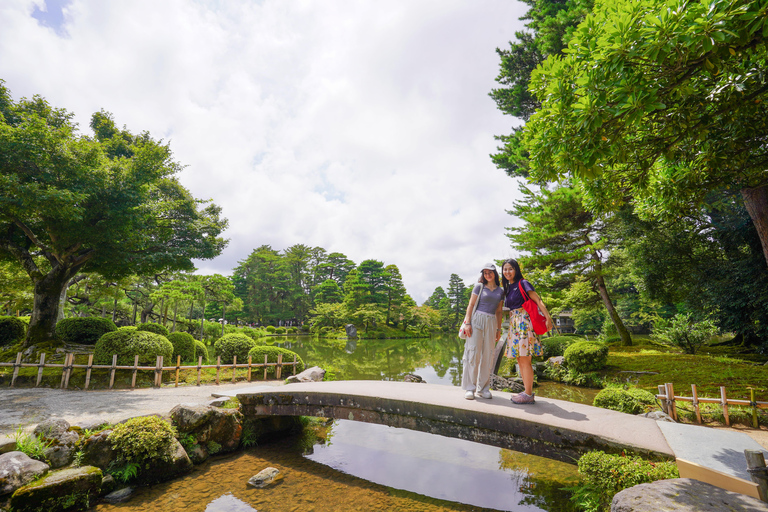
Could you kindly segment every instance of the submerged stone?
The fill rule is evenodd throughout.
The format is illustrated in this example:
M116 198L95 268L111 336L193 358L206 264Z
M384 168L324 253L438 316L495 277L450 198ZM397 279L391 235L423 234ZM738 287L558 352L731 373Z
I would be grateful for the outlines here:
M282 478L279 470L273 467L267 467L252 477L248 480L248 484L254 487L263 488L269 485L274 483L278 480Z
M117 490L106 495L103 499L107 502L113 504L128 501L132 495L134 491L134 487L126 487L121 489Z

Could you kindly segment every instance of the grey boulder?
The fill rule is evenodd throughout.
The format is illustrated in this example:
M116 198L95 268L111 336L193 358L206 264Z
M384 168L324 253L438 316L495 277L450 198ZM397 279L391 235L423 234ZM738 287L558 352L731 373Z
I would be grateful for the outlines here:
M325 370L317 366L313 366L296 375L289 376L286 380L287 383L308 382L319 382L323 380L325 374Z
M278 469L271 467L267 467L252 477L248 481L248 485L258 488L263 488L277 481L282 478Z
M32 459L22 452L16 451L12 451L0 455L0 496L12 493L21 487L32 481L36 478L48 472L49 466L42 462Z
M660 511L671 512L729 511L752 512L768 512L768 504L751 497L738 493L727 491L703 482L687 478L662 480L650 483L637 485L619 492L614 496L611 506L611 512L656 512Z

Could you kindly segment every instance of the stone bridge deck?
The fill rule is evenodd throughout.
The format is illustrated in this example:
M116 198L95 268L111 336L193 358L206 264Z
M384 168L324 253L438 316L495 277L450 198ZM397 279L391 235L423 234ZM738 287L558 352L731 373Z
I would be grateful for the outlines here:
M631 452L655 459L674 459L675 455L655 420L560 400L537 398L535 405L515 405L509 399L510 393L495 392L492 400L465 400L463 390L452 386L380 381L335 381L327 382L292 384L276 388L241 389L237 394L246 415L307 415L376 423L464 439L572 463L583 453L597 449L612 453Z

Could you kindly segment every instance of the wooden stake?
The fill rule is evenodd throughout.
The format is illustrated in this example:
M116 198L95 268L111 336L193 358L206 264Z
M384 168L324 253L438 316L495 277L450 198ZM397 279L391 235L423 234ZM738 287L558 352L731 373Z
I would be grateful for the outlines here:
M220 370L221 356L217 356L216 375L216 384L219 385L220 383Z
M721 396L721 402L723 410L723 413L725 420L727 426L730 426L730 422L728 410L728 404L726 396L726 391L725 386L720 386Z
M11 382L10 387L13 387L18 376L21 365L22 352L18 352L14 366L14 369Z
M744 451L749 473L752 481L758 485L758 493L761 500L768 503L768 471L766 467L764 456L761 450L747 450Z
M109 389L112 389L114 384L114 380L117 362L117 358L118 358L117 354L114 354L112 360L112 364L110 372L110 376Z
M691 384L692 392L692 401L698 423L701 424L702 422L697 393L697 388L695 384Z
M673 383L667 383L667 399L669 404L670 416L676 421L678 421L678 416L676 410L675 398L674 391Z
M75 354L74 353L70 353L66 363L65 364L65 373L66 377L64 385L64 389L68 389L68 384L72 373Z
M276 379L280 379L281 378L282 368L282 353L278 353L278 357L276 369Z
M179 376L180 360L180 355L178 355L177 358L176 372L175 379L175 387L178 387ZM174 326L175 324L175 319L174 321Z
M759 428L757 412L757 405L755 399L755 394L754 389L750 387L750 399L752 410L752 424L755 429Z
M297 367L297 357L295 353L293 357L292 375L296 375Z
M251 366L252 364L252 356L249 355L248 360L248 367L247 378L248 382L251 382L251 378L252 374L251 375L252 370Z
M231 382L234 383L235 383L236 370L237 356L235 355L234 354L233 359L232 374L232 378Z
M196 385L200 387L201 380L202 360L202 356L199 356L198 362L197 375L197 380Z
M135 355L134 366L132 374L132 379L131 388L134 389L136 384L137 374L138 369L139 355Z
M45 358L46 354L43 352L40 357L40 361L38 365L38 372L36 384L36 387L39 386L42 380L44 368L45 366Z
M658 389L658 393L660 396L664 396L664 398L660 399L662 410L665 414L669 414L668 404L667 401L667 397L666 386L664 385L659 385L657 387Z
M268 360L268 356L269 355L265 354L264 359L264 378L265 382L267 380Z

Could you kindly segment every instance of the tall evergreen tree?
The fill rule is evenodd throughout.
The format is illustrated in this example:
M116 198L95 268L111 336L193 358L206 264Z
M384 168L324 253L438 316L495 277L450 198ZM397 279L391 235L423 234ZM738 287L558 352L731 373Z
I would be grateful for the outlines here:
M456 274L452 274L449 278L449 283L447 293L447 298L449 302L453 319L452 327L457 327L459 323L465 314L467 305L466 292L467 288L461 278Z

